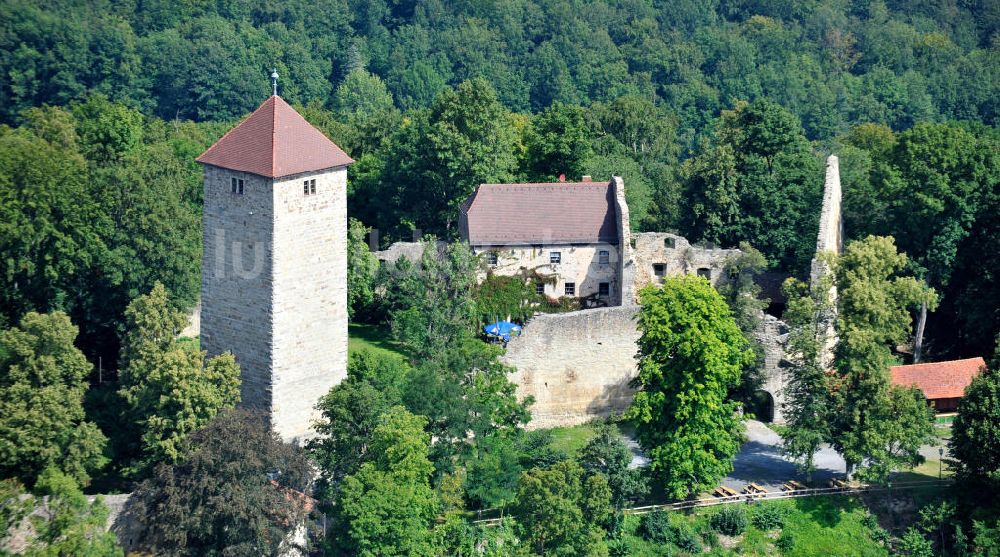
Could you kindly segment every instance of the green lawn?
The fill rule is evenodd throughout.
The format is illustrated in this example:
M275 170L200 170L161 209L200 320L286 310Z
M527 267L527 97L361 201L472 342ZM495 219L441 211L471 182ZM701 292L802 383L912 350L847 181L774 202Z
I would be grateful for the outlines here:
M178 343L184 345L189 345L196 350L200 350L200 337L179 337L177 340Z
M370 350L376 352L396 356L408 360L407 352L393 340L389 331L385 328L374 325L354 323L349 325L349 334L348 345L349 353L355 353L362 350Z
M579 452L590 440L594 436L595 432L594 426L590 424L584 424L579 426L567 427L559 427L549 430L552 436L552 440L550 444L553 449L571 456Z

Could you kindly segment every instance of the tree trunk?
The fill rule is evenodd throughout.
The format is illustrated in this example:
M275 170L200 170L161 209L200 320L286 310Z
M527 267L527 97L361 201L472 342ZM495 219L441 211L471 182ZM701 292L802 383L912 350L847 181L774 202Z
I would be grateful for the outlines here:
M927 305L926 301L922 303L921 308L920 315L916 332L916 336L914 346L914 351L913 362L918 363L922 360L923 339L925 326L927 318Z

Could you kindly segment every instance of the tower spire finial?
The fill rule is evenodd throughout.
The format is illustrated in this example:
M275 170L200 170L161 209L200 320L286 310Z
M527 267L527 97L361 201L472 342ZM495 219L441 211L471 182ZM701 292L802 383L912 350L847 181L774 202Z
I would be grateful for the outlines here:
M273 90L273 96L277 96L277 83L279 75L278 74L276 68L274 68L271 75Z

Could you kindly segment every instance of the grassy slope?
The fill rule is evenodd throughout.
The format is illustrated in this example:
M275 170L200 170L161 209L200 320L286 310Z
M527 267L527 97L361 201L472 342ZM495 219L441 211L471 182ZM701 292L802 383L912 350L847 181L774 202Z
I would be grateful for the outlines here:
M373 325L354 323L349 325L349 336L348 345L349 353L354 353L366 349L376 352L396 356L408 360L406 351L393 340L390 333L387 329Z
M578 425L580 426L551 428L550 432L552 435L551 447L556 450L565 454L572 456L576 455L590 440L595 435L595 430L593 426L589 424Z
M774 541L778 536L778 531L764 532L750 525L743 535L724 543L710 531L708 518L719 509L700 509L689 514L675 513L671 516L672 522L686 522L697 531L702 532L706 547L712 546L708 555L728 556L771 555L806 556L887 556L887 550L872 540L869 529L861 522L867 511L857 498L844 496L840 497L820 497L758 503L782 508L786 514L786 523L782 532L790 535L796 540L791 550L782 553L775 547ZM625 524L634 557L651 557L663 555L665 549L675 555L687 555L678 548L671 545L669 549L645 541L635 534L639 521L638 517L630 516Z

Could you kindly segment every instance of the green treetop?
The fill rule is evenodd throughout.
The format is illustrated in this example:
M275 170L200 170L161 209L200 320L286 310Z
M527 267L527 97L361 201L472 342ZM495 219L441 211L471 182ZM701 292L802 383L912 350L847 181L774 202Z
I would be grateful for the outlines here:
M897 252L892 237L869 237L864 240L850 243L834 267L838 294L838 315L836 328L839 339L835 353L838 385L834 386L836 411L832 423L831 441L847 462L849 474L863 466L863 475L878 479L884 478L893 469L915 465L921 461L918 450L932 435L932 413L917 389L890 386L889 367L898 363L891 348L908 341L912 324L911 309L925 301L933 308L936 294L914 278L900 275L907 263L907 255Z
M743 368L752 358L752 354L724 299L706 280L700 277L684 276L667 278L662 288L646 287L640 294L639 327L642 333L639 342L639 373L634 382L640 389L625 416L636 422L639 441L651 457L654 476L670 497L681 498L711 486L732 470L732 460L739 448L743 433L742 423L737 414L737 403L727 400L728 391L739 382Z
M222 354L205 362L205 352L176 341L176 335L186 321L184 314L170 308L165 288L158 282L150 293L139 297L131 303L126 311L126 332L123 344L120 395L126 403L128 418L134 426L126 430L122 451L139 458L139 469L147 469L160 462L175 462L181 456L186 436L203 426L223 408L233 407L239 400L240 369L231 353Z
M371 438L372 461L363 464L356 474L347 477L343 482L337 503L337 520L340 526L340 544L349 554L364 557L374 557L384 555L408 555L414 557L434 555L431 531L438 507L437 495L432 489L429 481L433 466L428 458L430 436L424 432L425 418L412 414L401 407L394 407L381 416Z
M78 330L64 313L56 312L51 314L27 313L18 326L0 332L0 475L17 478L29 485L33 485L41 472L50 467L60 470L78 483L87 484L90 473L102 467L107 461L103 454L106 438L94 424L86 421L82 404L87 385L86 379L92 367L74 343Z

